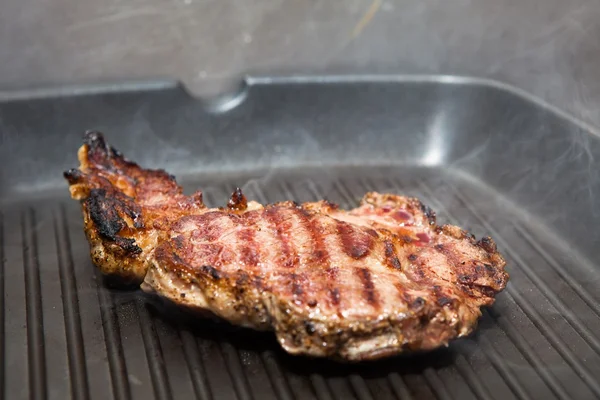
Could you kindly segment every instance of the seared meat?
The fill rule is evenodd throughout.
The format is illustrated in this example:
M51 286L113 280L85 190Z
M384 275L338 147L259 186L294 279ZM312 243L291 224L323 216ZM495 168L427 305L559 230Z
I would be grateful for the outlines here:
M287 202L265 205L247 201L239 189L234 192L226 207L211 210L203 204L201 193L185 197L173 177L162 171L146 170L127 160L107 145L99 133L88 133L79 152L80 168L66 173L72 197L81 201L86 234L90 243L93 262L106 274L115 275L127 282L141 283L142 289L203 313L210 313L235 324L262 330L273 330L283 348L291 353L355 361L393 355L408 350L429 350L448 343L451 339L469 334L474 329L481 314L480 307L492 304L497 293L504 289L509 277L504 270L505 262L491 238L476 239L456 226L437 226L434 213L417 199L389 194L367 193L358 208L346 211L326 201L300 204Z

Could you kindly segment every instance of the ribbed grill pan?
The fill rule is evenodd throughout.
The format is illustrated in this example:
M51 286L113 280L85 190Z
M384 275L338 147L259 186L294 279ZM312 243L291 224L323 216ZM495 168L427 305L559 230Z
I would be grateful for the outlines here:
M486 310L475 334L429 354L405 356L368 364L348 365L289 356L279 348L272 335L240 329L216 322L195 320L139 292L115 290L97 274L91 263L78 205L68 199L66 191L16 194L7 190L0 214L0 369L1 392L5 398L152 399L360 399L547 399L600 398L600 312L597 268L589 256L570 247L543 217L513 201L511 194L496 190L493 181L482 182L458 169L436 166L397 165L393 167L361 165L347 158L348 165L287 165L285 169L257 172L203 173L183 179L186 188L205 188L205 198L210 205L221 205L235 186L242 183L247 196L266 203L290 198L300 201L326 198L349 208L368 190L387 191L417 196L438 212L438 221L458 224L479 236L491 234L507 259L511 282L492 308ZM64 148L64 157L73 165L77 141Z

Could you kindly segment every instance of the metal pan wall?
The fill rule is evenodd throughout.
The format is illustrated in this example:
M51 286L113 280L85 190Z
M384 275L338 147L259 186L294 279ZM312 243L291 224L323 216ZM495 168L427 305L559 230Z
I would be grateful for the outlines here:
M598 269L598 179L599 138L592 130L502 84L469 80L409 80L389 77L364 79L260 79L242 87L239 93L215 103L190 98L178 85L131 86L97 91L27 92L7 94L0 101L0 190L0 322L0 384L5 398L68 398L333 399L600 398L600 311ZM478 235L492 235L507 258L511 281L494 306L486 310L476 333L435 352L352 366L290 356L281 351L272 336L201 320L192 320L138 292L113 290L97 275L90 261L78 206L70 200L60 173L76 164L75 152L84 129L101 129L124 153L148 167L163 167L176 174L188 189L202 188L210 205L222 204L234 185L243 185L248 196L263 202L290 199L305 201L324 197L350 207L369 189L418 196L438 212L440 221L458 224Z

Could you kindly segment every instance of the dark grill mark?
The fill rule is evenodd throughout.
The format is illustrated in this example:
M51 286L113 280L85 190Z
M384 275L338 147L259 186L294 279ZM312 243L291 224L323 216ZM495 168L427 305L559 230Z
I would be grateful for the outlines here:
M251 228L246 228L238 231L237 236L240 242L240 260L244 265L253 267L257 266L260 260L260 256L258 250L258 245L255 240L255 230Z
M337 231L340 237L343 249L346 254L355 259L360 259L368 255L373 245L373 241L370 235L357 230L349 224L341 221L336 221Z
M317 221L315 221L310 212L302 208L296 208L296 214L302 224L306 229L311 237L312 245L312 251L309 258L311 263L317 264L321 267L327 267L329 264L329 255L323 236L322 230Z
M363 285L363 290L365 298L369 304L370 304L374 307L376 307L378 303L376 296L375 287L371 275L370 271L366 268L357 268L356 272L359 276Z
M330 262L329 256L321 227L318 222L314 220L312 213L300 207L295 209L296 214L301 226L305 228L311 239L311 254L308 262L314 264L323 276L320 280L323 286L329 295L333 306L339 313L340 297L340 291L336 286L337 282L338 268L329 268Z
M285 210L279 207L268 207L264 213L266 221L273 227L281 249L282 254L283 266L290 268L298 264L298 257L293 248L293 244L289 236L292 231L292 222L288 219L285 218Z
M386 264L390 267L396 269L401 270L401 265L399 260L395 253L395 250L392 242L388 240L384 241L385 250Z

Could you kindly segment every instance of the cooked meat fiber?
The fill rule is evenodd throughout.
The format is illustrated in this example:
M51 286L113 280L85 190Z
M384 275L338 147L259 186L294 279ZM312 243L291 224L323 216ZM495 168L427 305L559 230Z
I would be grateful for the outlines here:
M217 316L234 324L261 330L273 330L281 346L288 352L353 361L384 357L410 350L429 350L447 344L451 339L469 334L476 326L481 306L492 305L496 294L505 288L509 275L504 271L505 262L491 238L476 239L456 226L437 226L434 213L417 199L389 194L367 193L358 208L346 211L326 201L300 204L289 202L264 205L247 200L238 188L225 208L208 208L203 204L201 193L185 196L173 177L162 171L142 169L108 145L100 133L89 132L79 152L80 167L65 173L73 199L81 200L86 235L90 243L92 261L103 273L117 277L128 283L139 283L144 291L153 292L177 304Z

